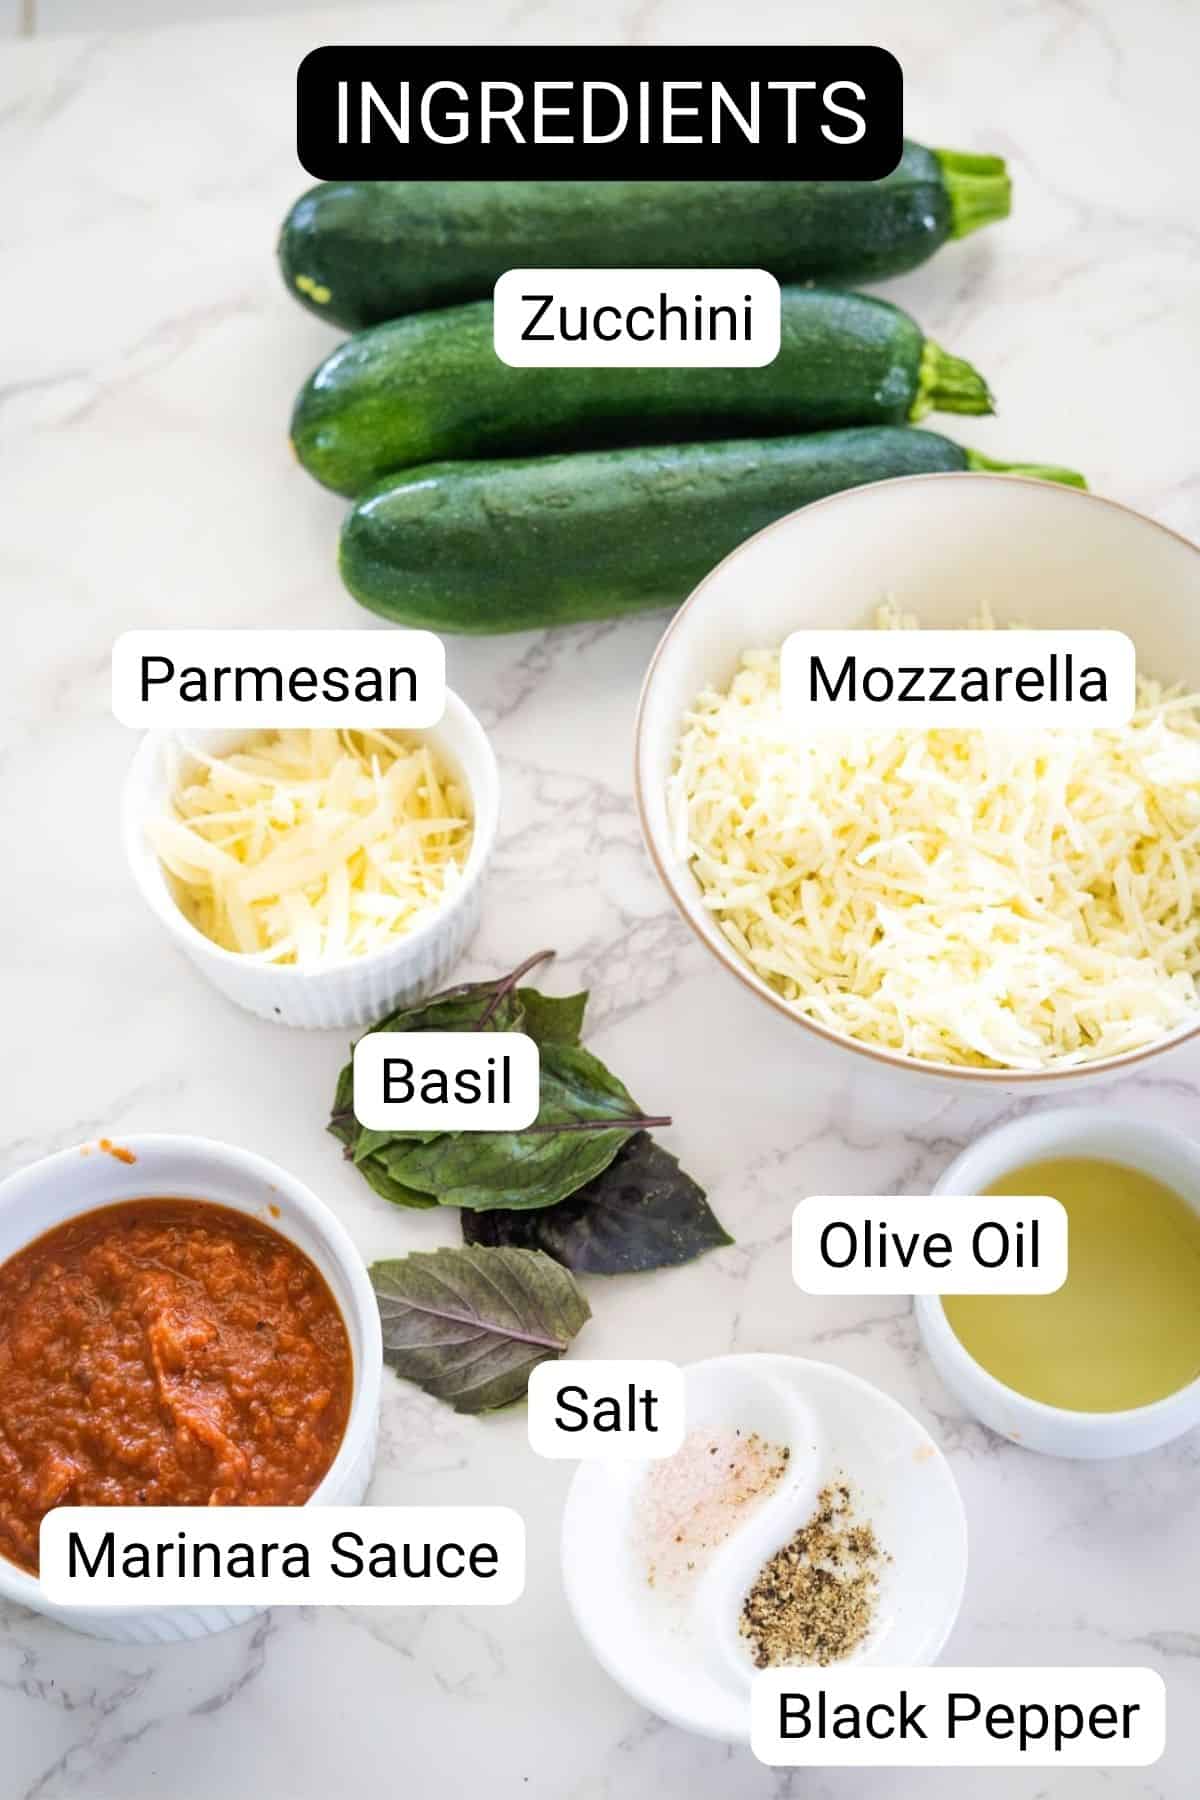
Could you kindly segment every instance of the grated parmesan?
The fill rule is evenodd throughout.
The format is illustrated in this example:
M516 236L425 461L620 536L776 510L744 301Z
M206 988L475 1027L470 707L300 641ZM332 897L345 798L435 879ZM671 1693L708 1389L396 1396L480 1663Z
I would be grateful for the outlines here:
M360 957L402 936L456 892L473 838L467 793L441 765L428 744L388 731L296 730L259 734L238 752L222 757L176 752L170 775L171 813L150 821L146 829L184 915L216 945L263 961L312 967Z
M1140 1048L1194 1018L1200 1002L1200 699L1139 677L1137 714L1120 730L947 730L828 734L807 742L779 704L778 651L747 652L727 691L704 691L685 720L667 797L676 852L691 867L724 935L760 978L804 1016L868 1045L949 1065L1033 1070L1088 1062ZM884 607L875 621L879 627L913 628L917 621Z

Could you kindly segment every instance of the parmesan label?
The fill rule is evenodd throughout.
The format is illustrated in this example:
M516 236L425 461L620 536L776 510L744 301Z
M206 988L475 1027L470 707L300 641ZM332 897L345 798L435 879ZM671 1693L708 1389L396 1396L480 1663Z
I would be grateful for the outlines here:
M723 933L756 974L804 1016L866 1044L937 1064L1029 1070L1087 1062L1140 1048L1186 1023L1200 1008L1200 700L1140 677L1131 723L1116 729L823 731L810 737L781 703L777 651L747 652L728 689L703 692L685 720L668 793L676 855L689 864ZM884 628L915 623L884 608L875 623Z

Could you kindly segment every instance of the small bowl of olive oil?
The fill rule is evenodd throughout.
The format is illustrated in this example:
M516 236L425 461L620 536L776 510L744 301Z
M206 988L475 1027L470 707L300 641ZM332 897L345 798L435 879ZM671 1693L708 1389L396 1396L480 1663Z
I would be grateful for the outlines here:
M953 1294L918 1297L914 1303L924 1345L947 1386L966 1407L992 1429L1026 1448L1070 1458L1109 1458L1151 1450L1200 1424L1200 1143L1175 1130L1099 1110L1063 1109L1023 1118L987 1134L953 1162L936 1186L939 1194L1006 1197L1048 1195L1060 1201L1068 1215L1068 1272L1065 1284L1051 1295Z

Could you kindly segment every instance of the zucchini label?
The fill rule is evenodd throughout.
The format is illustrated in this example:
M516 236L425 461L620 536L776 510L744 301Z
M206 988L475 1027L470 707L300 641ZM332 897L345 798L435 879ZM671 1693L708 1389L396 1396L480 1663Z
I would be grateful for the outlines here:
M439 723L445 708L445 651L441 639L428 630L131 630L116 639L112 659L112 706L118 722L135 729L213 727L268 729L302 726L365 729L429 728Z
M502 362L514 367L764 367L778 357L781 331L781 292L776 277L762 269L513 269L495 283L493 322L495 352Z
M892 173L902 154L902 71L893 54L879 46L373 46L316 48L301 62L297 78L297 153L302 166L317 179L632 180L878 180Z

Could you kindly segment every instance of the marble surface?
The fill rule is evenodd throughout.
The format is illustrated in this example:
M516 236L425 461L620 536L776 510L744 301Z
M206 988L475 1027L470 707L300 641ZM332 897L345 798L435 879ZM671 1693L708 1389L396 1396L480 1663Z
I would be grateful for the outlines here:
M291 155L293 70L317 42L385 40L878 41L901 57L914 136L1007 154L1016 179L1016 216L886 290L990 374L1004 410L964 435L985 451L1083 466L1097 487L1192 535L1200 530L1197 149L1192 73L1200 41L1192 0L1009 0L812 3L641 0L604 9L515 0L509 6L392 4L140 34L6 43L0 56L5 294L0 348L1 568L7 610L0 734L8 874L2 890L4 1031L0 1171L103 1130L180 1129L238 1141L286 1164L335 1205L368 1257L454 1240L453 1222L392 1213L356 1180L321 1127L345 1038L284 1032L232 1011L180 960L140 910L120 859L114 805L132 742L107 711L108 656L117 631L145 624L335 625L362 622L332 566L339 505L301 475L284 437L292 392L334 336L287 301L271 262L277 220L304 180ZM676 921L644 857L630 800L630 732L639 679L663 620L449 644L450 678L487 721L502 763L506 811L485 923L466 972L493 973L543 943L558 946L557 984L592 988L591 1040L647 1105L674 1113L670 1142L708 1187L738 1246L679 1272L591 1284L587 1355L698 1357L726 1350L792 1351L826 1357L877 1382L925 1420L951 1457L971 1519L971 1574L948 1660L963 1663L1140 1663L1162 1670L1170 1691L1169 1752L1152 1770L971 1774L968 1791L987 1800L1182 1800L1195 1793L1200 1705L1200 1442L1195 1436L1139 1461L1087 1467L1031 1457L965 1419L924 1362L905 1300L803 1299L789 1279L789 1211L801 1193L921 1191L971 1135L1014 1109L997 1098L960 1100L806 1053L789 1027L723 976ZM528 1593L507 1612L284 1610L225 1637L163 1651L106 1648L17 1610L0 1608L0 1800L205 1800L216 1791L293 1800L369 1791L579 1800L795 1796L813 1800L955 1800L967 1789L956 1772L783 1774L656 1722L594 1666L565 1613L556 1561L559 1512L571 1466L532 1458L521 1415L464 1421L387 1376L378 1501L510 1503L529 1523ZM1118 1103L1140 1116L1189 1125L1200 1099L1200 1055L1186 1052L1121 1086Z
M0 25L4 19L3 4L13 4L24 12L26 35L69 32L123 30L196 21L225 21L280 12L308 10L309 0L0 0ZM355 10L355 0L324 0L323 14ZM448 4L463 4L465 0L447 0Z

